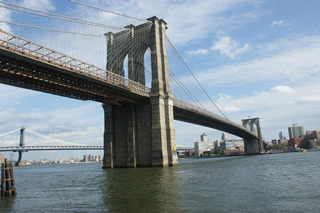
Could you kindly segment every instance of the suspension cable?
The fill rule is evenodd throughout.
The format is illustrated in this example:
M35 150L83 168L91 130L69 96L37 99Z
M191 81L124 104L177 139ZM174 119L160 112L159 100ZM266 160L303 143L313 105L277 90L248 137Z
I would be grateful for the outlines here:
M86 4L73 0L69 0L70 2L78 4L84 6L95 9L109 13L125 17L127 18L134 19L139 21L143 21L143 22L147 21L147 20L134 17L119 13L112 11L107 10L97 7L96 7Z
M190 69L186 63L182 58L181 56L171 42L168 37L166 37L168 41L180 59L186 67L187 69L196 81L203 91L213 104L226 119L228 120L228 119L225 115L214 102L202 86L198 80Z
M95 35L89 34L79 33L67 31L53 29L40 27L32 26L31 25L19 24L11 22L4 21L0 20L0 22L1 22L14 25L26 27L38 29L50 31L52 31L64 33L79 35L85 36L98 37L105 37L101 35Z
M4 136L10 134L14 132L16 132L20 131L21 128L17 129L6 133L1 134L0 136Z
M169 70L170 74L169 72L170 75L182 89L195 103L198 107L201 107L206 110L205 106L203 106L201 102L190 92L187 88L179 79L171 70Z
M33 9L9 3L7 3L7 4L21 8L33 11L35 11L36 12L32 12L18 9L2 5L0 5L0 7L6 8L12 10L14 10L20 12L27 13L39 16L66 21L68 22L72 22L76 23L89 25L94 26L108 28L106 29L124 30L124 28L115 27L115 26L108 25L92 22L87 21L74 18L66 16L58 15L59 14L50 13ZM0 3L5 3L2 1L0 1ZM48 15L43 15L46 14ZM42 13L44 14L41 14Z

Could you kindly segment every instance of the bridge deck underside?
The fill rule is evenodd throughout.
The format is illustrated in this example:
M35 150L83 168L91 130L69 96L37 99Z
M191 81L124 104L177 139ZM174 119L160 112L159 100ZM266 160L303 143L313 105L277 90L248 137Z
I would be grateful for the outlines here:
M234 123L233 122L223 118L220 116L210 116L188 109L181 108L176 106L174 106L174 119L182 121L208 127L227 132L245 139L252 140L256 140L258 139L256 135L243 127Z
M148 98L133 93L129 90L125 88L121 88L96 80L96 79L81 75L77 73L73 73L65 69L26 57L20 54L14 53L1 49L0 50L0 83L14 86L53 94L76 99L97 101L97 102L114 104L118 105L124 103L137 103Z

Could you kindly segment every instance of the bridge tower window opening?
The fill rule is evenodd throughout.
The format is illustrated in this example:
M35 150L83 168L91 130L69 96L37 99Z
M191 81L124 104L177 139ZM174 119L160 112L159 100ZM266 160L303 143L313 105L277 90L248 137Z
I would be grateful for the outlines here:
M126 55L126 56L123 63L124 77L128 79L129 79L129 66L128 59L128 55Z
M146 51L146 52L144 56L144 62L145 78L145 86L151 88L152 77L151 68L151 51L149 47Z

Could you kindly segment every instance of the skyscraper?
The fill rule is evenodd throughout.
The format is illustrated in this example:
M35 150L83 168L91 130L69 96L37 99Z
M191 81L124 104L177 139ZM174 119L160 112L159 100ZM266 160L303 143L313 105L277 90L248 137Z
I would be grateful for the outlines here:
M200 135L201 141L204 142L208 142L208 137L206 133L202 133L204 134Z
M221 138L221 140L226 141L227 139L227 134L223 132Z
M293 124L293 126L292 127L288 127L288 131L289 137L290 139L297 138L298 138L304 135L304 127L302 126L297 126L297 124Z
M282 139L284 139L283 132L281 132L283 131L279 132L279 137L280 141Z

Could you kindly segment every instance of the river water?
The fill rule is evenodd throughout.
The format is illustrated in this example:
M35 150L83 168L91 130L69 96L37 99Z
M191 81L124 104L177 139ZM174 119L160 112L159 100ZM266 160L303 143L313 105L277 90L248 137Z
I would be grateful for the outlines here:
M196 159L180 159L179 166L163 168L111 169L103 170L100 163L88 164L39 165L17 168L13 168L18 196L0 198L0 212L320 212L320 152L308 152L306 153L294 153L236 157Z

